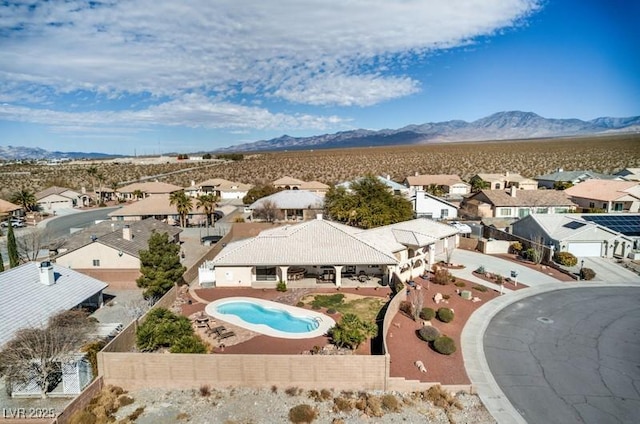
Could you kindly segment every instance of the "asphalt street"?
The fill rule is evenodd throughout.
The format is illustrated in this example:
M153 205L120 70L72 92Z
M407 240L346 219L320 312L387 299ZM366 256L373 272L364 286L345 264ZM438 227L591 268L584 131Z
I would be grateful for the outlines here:
M586 287L548 292L520 300L499 312L489 324L484 336L484 352L494 378L508 399L528 423L637 423L640 416L640 287Z

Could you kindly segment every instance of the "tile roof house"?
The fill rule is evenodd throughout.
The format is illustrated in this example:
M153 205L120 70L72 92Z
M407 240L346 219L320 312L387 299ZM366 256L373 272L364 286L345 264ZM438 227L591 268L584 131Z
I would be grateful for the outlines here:
M245 197L253 185L230 181L220 178L214 178L198 183L192 182L191 187L185 188L185 192L194 197L197 197L204 194L213 194L221 200L241 199Z
M519 190L512 186L509 191L499 190L482 190L465 199L461 207L469 215L482 218L486 217L501 218L521 218L530 214L545 214L566 213L575 210L576 205L568 198L566 191L548 190Z
M315 181L303 182L300 187L300 190L305 190L316 194L323 197L326 193L329 190L330 186L321 182L313 180Z
M136 196L133 194L138 191L142 193L142 197L147 197L151 195L164 194L170 194L177 191L182 190L182 187L172 184L155 181L150 182L134 183L117 189L116 194L119 199L126 200L135 200Z
M410 191L408 187L402 184L396 182L391 179L389 174L386 176L375 176L379 181L387 186L389 191L397 195L401 195L405 197L409 197ZM361 178L351 181L347 181L337 184L338 187L344 187L349 192L351 184L355 181L359 181Z
M553 189L555 183L570 183L574 185L590 179L615 179L616 176L598 173L586 170L564 171L561 167L555 172L535 177L539 187L543 187Z
M216 286L246 287L273 287L277 281L284 281L291 287L327 282L337 286L364 283L372 278L384 285L396 277L404 281L420 275L433 264L435 255L456 246L458 230L450 226L426 219L418 219L368 230L364 230L325 220L320 215L318 219L262 231L258 236L229 243L206 267L212 268Z
M56 252L53 258L57 264L83 273L108 282L112 287L121 288L136 288L135 281L140 274L140 260L139 251L148 249L148 242L153 232L167 233L171 241L179 244L179 235L182 230L152 218L139 221L104 221L72 234Z
M274 216L266 220L273 221L298 221L314 219L318 213L322 213L324 206L324 199L316 194L305 190L300 190L293 189L289 190L283 190L257 200L248 207L251 212L252 220L265 220L264 211L265 205L269 205L277 210Z
M548 215L537 215L530 215L515 222L510 226L513 234L547 246L552 245L555 251L569 252L578 257L607 257L620 256L625 257L633 247L633 239L610 229L585 220L578 215L570 214Z
M537 190L538 186L537 181L522 176L521 174L506 172L505 174L485 173L480 173L475 175L484 181L490 184L489 190L503 190L514 186L521 190Z
M638 212L640 209L640 182L630 181L600 180L587 180L563 191L578 205L583 209L594 210L601 210L608 213L613 212Z
M171 225L179 225L179 216L175 205L170 204L170 194L156 194L121 207L107 215L113 220L137 221L149 218L155 218ZM205 222L205 214L202 209L196 207L197 201L193 198L191 211L187 218L187 225L199 225Z
M471 190L471 186L463 181L458 175L435 174L433 175L417 175L405 177L404 185L410 188L412 193L418 190L426 191L433 185L441 187L446 194L464 195L469 194Z
M297 190L301 188L301 186L305 181L288 176L283 177L273 181L272 185L277 188L282 188L286 190Z
M63 266L47 262L29 262L0 273L0 347L10 340L17 331L24 328L45 325L50 317L62 311L81 306L99 307L102 303L102 291L107 287L106 283Z
M18 216L22 214L23 208L22 206L14 204L6 200L0 199L0 217L5 216Z
M53 186L34 194L40 211L53 214L63 209L71 209L80 206L86 206L89 202L89 195L79 193L71 189L63 187Z

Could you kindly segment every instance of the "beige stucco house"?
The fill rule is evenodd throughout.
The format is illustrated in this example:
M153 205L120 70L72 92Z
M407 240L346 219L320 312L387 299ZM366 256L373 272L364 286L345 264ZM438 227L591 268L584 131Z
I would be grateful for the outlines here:
M626 212L636 213L640 211L640 182L634 181L594 180L587 180L565 190L565 193L579 206L584 209L591 210L601 210L607 213Z
M517 173L504 172L504 174L486 173L480 173L475 175L474 177L478 177L490 184L489 189L492 190L503 190L514 186L520 190L538 190L538 181L524 177Z
M519 190L512 186L508 191L500 190L483 190L470 196L464 200L461 207L467 215L483 218L487 217L500 218L521 218L531 214L547 214L566 213L574 211L576 206L568 197L565 191L549 190Z
M405 186L409 187L411 194L414 195L416 191L427 191L432 186L436 186L441 187L445 194L456 195L464 195L469 194L471 190L471 186L463 181L458 175L437 174L431 175L417 175L406 177L404 181Z
M78 192L68 188L53 186L34 194L36 195L37 205L40 211L46 213L54 214L64 209L72 209L76 207L88 205L89 201L89 196Z
M397 280L406 281L422 274L435 262L435 256L455 248L458 242L458 230L451 226L427 219L417 219L368 230L356 228L326 220L319 216L313 220L262 231L258 236L229 243L212 261L205 263L201 269L201 285L203 275L210 279L205 281L219 287L273 287L279 281L284 281L291 288L327 283L336 286L357 286L361 284L385 284Z
M117 189L116 194L120 200L128 201L137 199L134 193L140 192L143 198L153 195L162 194L170 194L177 191L182 190L182 187L172 184L155 181L150 182L135 183L127 185Z
M148 242L153 232L166 233L174 243L179 243L179 235L182 230L153 219L146 219L141 221L127 222L105 221L75 233L60 247L54 253L53 259L58 265L70 268L109 283L112 288L136 288L135 280L140 276L140 260L139 251L148 249Z

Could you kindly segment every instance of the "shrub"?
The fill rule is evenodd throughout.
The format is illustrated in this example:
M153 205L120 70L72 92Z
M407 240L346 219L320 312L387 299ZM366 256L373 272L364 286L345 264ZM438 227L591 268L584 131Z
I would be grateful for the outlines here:
M410 317L414 317L413 310L413 305L408 301L402 301L399 306L399 310L403 313Z
M429 321L435 317L435 312L432 308L426 307L422 309L419 315L421 319Z
M504 280L503 276L499 274L497 274L496 277L496 283L499 284L503 284Z
M477 285L473 287L473 289L482 292L487 292L487 287L479 285Z
M335 309L335 308L340 306L344 304L344 299L345 295L340 293L330 295L316 295L311 303L312 305L316 305L320 307L331 308Z
M474 272L482 275L486 274L486 271L484 266L479 266Z
M310 405L305 404L301 404L294 407L289 410L289 420L293 423L311 423L316 419L317 415L317 410Z
M466 283L462 281L458 281L454 283L456 287L460 287L461 288L466 286Z
M451 283L451 277L452 277L449 271L445 268L439 268L441 267L435 268L434 266L434 274L432 278L432 281L436 284L443 285L447 285L450 281Z
M418 330L418 334L419 338L427 342L433 342L435 339L441 335L440 331L435 327L431 326L424 326Z
M580 278L583 280L591 280L595 278L596 274L594 270L590 268L585 268L583 267L580 271Z
M287 291L287 287L286 282L282 281L278 281L276 288L277 291L281 292L285 292Z
M335 398L334 399L334 411L339 412L349 412L353 410L354 406L354 400L343 397L337 397Z
M333 396L331 391L327 389L322 389L320 392L320 396L322 400L326 401L331 399Z
M518 254L522 251L523 247L521 243L517 241L510 245L510 249L512 253Z
M209 385L203 385L199 387L199 392L202 397L207 397L211 395L211 389Z
M305 305L305 303L301 301L297 302L296 306L299 307L304 307Z
M169 349L170 353L207 353L207 347L200 337L194 333L190 335L186 335L178 339Z
M332 308L328 308L330 309L327 309L327 313L331 315L335 314L337 312L336 309Z
M522 253L522 256L526 259L536 263L539 263L541 258L540 254L537 250L533 248L529 248Z
M561 265L570 267L573 266L577 265L578 261L578 260L576 256L569 252L556 252L554 256L553 260Z
M450 295L448 294L444 294L443 297L444 300L448 300L450 299Z
M436 315L438 319L439 320L445 323L447 323L451 322L454 318L454 311L449 308L439 308L437 311Z
M392 394L386 394L381 397L382 406L384 409L393 412L399 412L401 409L401 405L399 400Z
M453 406L459 409L462 409L462 405L450 392L443 388L439 384L434 386L430 387L427 391L423 393L423 399L431 402L434 406L442 408L448 410Z
M180 339L194 334L191 323L186 317L177 315L167 309L161 308L157 308L150 311L146 320L137 330L136 334L137 340L137 346L140 351L153 351L163 347L169 348Z
M434 340L433 345L434 349L439 353L446 355L450 355L456 351L456 346L454 341L450 337L442 335L438 337Z
M295 396L299 394L303 390L296 387L290 387L285 390L285 393L290 396Z

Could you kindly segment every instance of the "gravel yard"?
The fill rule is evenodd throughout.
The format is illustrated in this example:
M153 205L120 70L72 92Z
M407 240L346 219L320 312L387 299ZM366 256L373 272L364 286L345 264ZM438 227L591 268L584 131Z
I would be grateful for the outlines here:
M392 397L398 402L399 412L392 412L387 408L388 402L380 402L384 393L370 393L379 407L368 411L372 415L385 414L381 416L371 416L359 409L356 399L362 395L358 393L345 393L324 391L313 393L299 389L269 389L231 389L203 391L199 390L172 390L145 389L128 393L135 401L131 404L120 408L115 415L118 420L124 419L138 409L144 406L144 410L134 422L141 424L166 424L180 422L233 424L290 423L289 412L291 408L301 404L306 404L316 409L318 417L312 422L317 424L332 423L442 423L473 424L496 423L481 403L477 396L460 393L451 401L457 401L462 409L452 406L448 408L449 414L444 408L434 406L431 402L421 399L419 395L391 393ZM338 403L333 398L351 399L353 410L341 412L336 410ZM324 394L324 401L320 393Z

